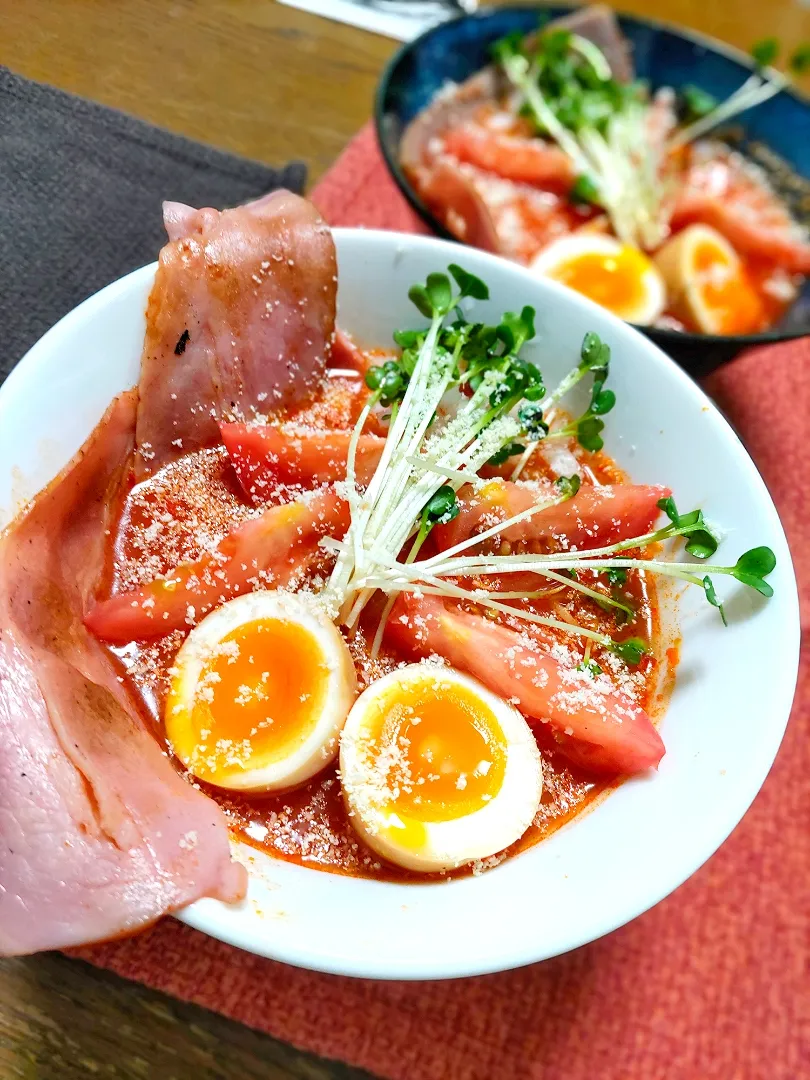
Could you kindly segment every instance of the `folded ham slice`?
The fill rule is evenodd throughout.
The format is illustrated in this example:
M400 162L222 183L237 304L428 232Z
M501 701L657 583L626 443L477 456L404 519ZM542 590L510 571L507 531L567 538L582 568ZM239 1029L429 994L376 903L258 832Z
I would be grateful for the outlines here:
M219 419L242 419L300 403L321 380L334 331L336 295L336 256L331 234L312 204L284 190L232 210L196 209L175 203L164 204L164 221L171 241L162 249L148 308L139 392L136 469L139 479L184 454L219 442Z
M82 616L106 554L105 533L113 521L134 446L136 395L119 396L71 464L0 539L0 954L10 955L92 942L138 931L164 914L206 895L232 901L245 893L245 868L231 862L226 821L216 804L182 780L143 723L110 655L83 627Z

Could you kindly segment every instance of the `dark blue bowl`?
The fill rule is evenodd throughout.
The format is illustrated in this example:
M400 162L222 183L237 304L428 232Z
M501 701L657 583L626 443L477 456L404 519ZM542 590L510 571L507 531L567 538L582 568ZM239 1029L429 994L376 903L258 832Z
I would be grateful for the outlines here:
M379 142L389 169L410 204L437 234L454 239L419 199L399 163L399 143L405 127L428 104L447 81L462 82L490 62L489 47L494 41L515 30L528 33L538 27L540 13L555 18L573 10L569 6L540 5L489 9L436 26L401 48L390 62L379 85L375 105L375 120ZM620 27L632 45L637 75L649 81L652 87L696 84L721 100L731 94L749 75L754 65L744 53L706 37L649 20L619 16ZM784 91L732 122L743 134L743 146L769 171L775 187L786 197L796 217L810 225L810 103L793 91ZM778 326L765 333L742 336L717 336L638 327L693 374L702 374L732 358L746 346L798 337L810 333L810 278L802 293ZM763 146L781 158L786 169L761 152Z

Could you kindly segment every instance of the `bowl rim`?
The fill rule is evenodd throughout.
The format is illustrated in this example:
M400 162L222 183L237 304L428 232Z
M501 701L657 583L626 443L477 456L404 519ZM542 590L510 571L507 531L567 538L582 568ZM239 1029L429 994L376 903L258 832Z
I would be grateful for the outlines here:
M481 7L475 12L461 14L432 26L399 47L386 64L375 91L373 114L377 142L387 168L409 205L440 239L449 240L463 247L469 246L452 234L432 213L413 188L390 145L385 132L386 102L397 67L426 40L451 25L463 21L484 22L497 14L524 12L534 10L540 12L547 7L564 7L572 12L578 9L576 5L539 2L528 4L511 4ZM629 324L644 335L649 335L654 341L679 346L742 348L791 340L808 336L808 330L768 330L755 334L733 335L706 334ZM700 31L682 27L668 21L616 10L618 18L675 35L721 56L752 72L757 68L753 59L741 49ZM794 99L810 112L810 97L792 84L779 90L774 99L784 95Z
M636 346L680 385L680 393L702 409L707 408L739 466L741 482L765 499L773 531L783 547L785 582L778 594L784 617L782 626L788 646L780 676L773 687L772 712L779 722L769 727L768 740L735 797L724 801L726 812L714 814L699 838L689 843L689 854L676 859L668 874L634 891L617 916L606 920L597 928L585 927L559 947L538 954L530 941L518 952L505 953L497 960L477 958L472 949L450 961L409 962L394 969L380 966L380 961L364 950L325 955L298 942L268 944L219 916L220 903L206 898L173 914L181 921L217 939L266 958L325 973L364 978L408 980L460 978L514 969L559 955L597 939L630 922L663 900L695 873L715 853L741 821L762 787L782 742L796 688L800 650L800 632L798 594L793 566L778 513L754 462L730 424L697 384L661 349L627 323L556 282L533 278L533 284L569 307L590 310L602 320L613 324L621 336L634 338ZM23 367L43 367L48 351L57 345L65 332L93 321L109 303L150 282L158 263L150 263L111 283L67 313L29 350L0 389L0 399L22 391ZM429 248L451 260L457 246L438 238L358 228L335 228L339 247L340 238L393 249L397 255L405 245ZM476 257L492 265L492 270L527 275L526 269L484 251L476 251ZM295 866L295 871L327 877L315 868ZM530 856L532 848L511 862ZM340 889L341 875L331 877ZM388 888L390 883L363 882Z

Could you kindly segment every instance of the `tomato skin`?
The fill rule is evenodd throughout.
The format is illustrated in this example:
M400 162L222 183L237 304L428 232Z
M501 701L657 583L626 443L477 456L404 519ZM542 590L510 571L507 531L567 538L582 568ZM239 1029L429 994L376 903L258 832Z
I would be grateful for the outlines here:
M477 677L494 692L512 702L529 718L548 722L564 736L559 749L564 751L570 740L573 756L593 771L617 774L632 774L657 766L665 751L663 741L645 711L624 694L612 688L604 675L597 682L585 673L566 668L539 644L533 645L528 637L488 619L446 607L439 598L404 594L398 599L387 623L387 638L406 652L423 657L439 654L454 666Z
M444 151L457 159L511 181L564 191L569 190L575 178L575 173L568 155L554 145L537 139L499 133L481 127L467 125L450 130L444 137Z
M247 425L240 423L220 423L222 438L242 488L254 501L265 502L279 485L300 485L306 488L345 479L351 431L314 431L303 434L289 434L272 425ZM369 482L379 461L385 441L382 437L365 433L358 440L355 468L357 483L364 485Z
M214 551L193 562L183 564L167 576L95 604L84 617L85 626L100 639L119 643L162 636L173 630L194 624L220 603L251 590L260 574L273 574L272 585L284 585L311 557L320 538L327 534L341 538L349 526L348 504L331 491L318 494L307 502L294 502L271 508L227 534Z
M657 502L671 493L663 486L618 484L584 487L571 499L542 511L503 530L498 538L513 543L544 541L555 549L578 550L604 546L645 534L651 530L660 513ZM529 508L545 498L552 499L557 494L553 486L526 487L507 481L495 480L475 493L463 488L459 500L461 511L451 523L434 528L433 535L440 550L445 550L494 525Z

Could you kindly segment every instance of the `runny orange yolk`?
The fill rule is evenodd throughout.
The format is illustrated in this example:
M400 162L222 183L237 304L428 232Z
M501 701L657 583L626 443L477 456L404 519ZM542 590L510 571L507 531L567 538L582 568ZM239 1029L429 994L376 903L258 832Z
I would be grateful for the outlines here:
M584 253L560 264L549 271L550 276L587 297L621 317L631 317L644 305L646 294L643 278L651 266L644 255L628 246L615 255L595 252Z
M697 291L711 323L712 332L719 334L738 334L753 333L763 329L767 321L767 316L761 299L751 282L743 266L731 267L726 252L711 242L706 241L696 246L692 256Z
M287 756L301 745L314 727L324 707L328 670L322 650L312 634L297 624L276 619L262 619L243 624L222 639L212 653L197 682L191 714L172 721L174 731L184 731L193 750L190 762L196 775L212 781L236 770L269 765ZM171 716L173 700L179 691L173 688L166 714ZM182 757L185 747L176 747Z
M393 746L396 765L388 780L394 794L391 808L401 815L423 822L447 821L463 817L482 809L501 790L506 766L506 742L501 728L493 712L475 695L456 685L448 686L432 680L424 685L414 684L399 687L380 707L380 735L376 743L383 754Z

